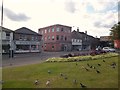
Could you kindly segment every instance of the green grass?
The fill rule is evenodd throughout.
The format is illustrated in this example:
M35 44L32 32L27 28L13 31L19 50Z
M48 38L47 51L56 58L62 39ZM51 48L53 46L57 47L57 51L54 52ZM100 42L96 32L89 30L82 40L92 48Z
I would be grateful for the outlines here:
M79 84L80 82L86 85L87 85L88 88L118 88L118 57L112 57L110 58L103 59L107 62L103 62L102 59L97 60L93 60L83 61L77 62L78 65L76 67L76 62L53 62L55 63L46 62L38 64L30 65L15 67L11 67L3 68L3 79L4 81L3 88L81 88ZM81 68L82 66L87 67L87 63L96 67L101 73L99 74L95 72L95 69L88 68L90 69L90 71L88 73L85 69ZM117 63L117 67L115 69L109 66L113 62L115 62ZM34 81L35 79L39 79L40 83L39 85L34 85ZM67 80L60 76L60 72L61 73L65 74L68 78ZM77 86L73 84L73 79L76 79L78 82ZM47 80L50 80L50 86L48 87L45 84ZM51 70L51 74L48 74L47 70ZM96 65L100 62L101 66Z

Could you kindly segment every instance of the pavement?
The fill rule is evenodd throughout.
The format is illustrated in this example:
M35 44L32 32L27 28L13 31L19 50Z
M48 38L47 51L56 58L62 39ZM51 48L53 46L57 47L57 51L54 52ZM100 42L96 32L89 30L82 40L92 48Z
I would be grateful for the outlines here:
M2 60L2 67L6 67L17 66L21 66L25 65L34 64L38 63L45 62L46 59L53 57L58 57L65 54L72 53L70 52L43 52L39 53L31 53L17 54L14 55L14 58L9 58L9 56L7 55L3 55Z

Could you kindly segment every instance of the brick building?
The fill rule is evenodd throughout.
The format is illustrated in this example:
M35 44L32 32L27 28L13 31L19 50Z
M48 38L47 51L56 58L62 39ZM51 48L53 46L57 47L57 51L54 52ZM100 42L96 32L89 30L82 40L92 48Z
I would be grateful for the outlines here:
M71 45L72 47L71 42L71 27L69 26L62 25L58 24L54 24L56 25L53 25L41 28L38 30L39 34L42 34L43 38L42 36L43 43L44 41L43 48L46 52L47 51L70 51L71 49Z
M23 28L20 28L14 31L14 36L15 50L14 49L15 53L19 53L32 52L41 52L42 41L41 43L41 41L42 35L39 34L25 27L21 27Z

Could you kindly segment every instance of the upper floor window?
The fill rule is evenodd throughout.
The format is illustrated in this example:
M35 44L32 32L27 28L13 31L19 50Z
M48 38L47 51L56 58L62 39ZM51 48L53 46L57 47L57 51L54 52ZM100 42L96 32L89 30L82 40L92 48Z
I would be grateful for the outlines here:
M54 36L52 36L52 40L54 40Z
M59 35L57 35L56 38L56 40L59 40Z
M36 40L38 40L38 37L36 37Z
M65 42L67 39L67 37L65 37Z
M31 40L34 40L34 36L32 36Z
M42 29L41 34L43 34L43 30Z
M50 40L50 36L48 36L48 40Z
M52 32L54 32L54 28L52 28Z
M50 32L50 29L48 29L48 32Z
M64 28L61 28L61 31L64 31Z
M23 35L20 35L19 38L19 40L22 40L23 39Z
M45 42L47 39L47 37L44 37Z
M61 40L63 40L64 36L61 36Z
M47 30L45 28L45 33L47 33Z
M10 33L6 33L6 36L10 36Z
M59 32L60 30L59 26L58 28L57 26L56 31Z

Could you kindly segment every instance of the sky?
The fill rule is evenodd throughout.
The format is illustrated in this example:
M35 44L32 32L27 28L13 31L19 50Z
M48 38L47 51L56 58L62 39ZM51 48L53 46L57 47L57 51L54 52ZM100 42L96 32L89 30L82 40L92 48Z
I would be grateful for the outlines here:
M4 2L4 6L3 22L3 26L10 29L14 31L15 30L22 27L26 27L36 32L38 32L38 29L44 27L56 24L60 24L70 26L72 27L72 30L76 30L78 26L80 32L85 32L86 30L88 34L94 36L94 37L107 36L109 35L111 27L118 22L118 7L120 6L118 2L120 0L3 0ZM1 8L2 0L0 0L0 12L1 12Z

